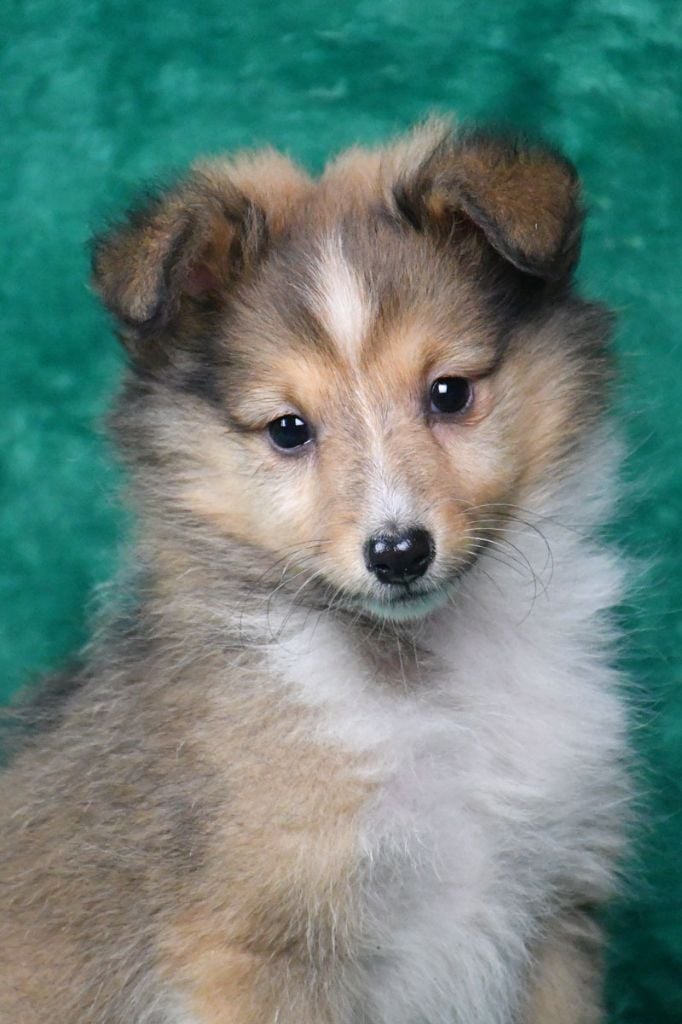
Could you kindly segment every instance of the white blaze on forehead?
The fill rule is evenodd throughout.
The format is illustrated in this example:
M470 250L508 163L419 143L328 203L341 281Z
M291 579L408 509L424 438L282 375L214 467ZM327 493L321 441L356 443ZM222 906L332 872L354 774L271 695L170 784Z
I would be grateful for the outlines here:
M314 269L315 290L313 298L315 310L327 332L343 355L354 363L370 330L373 313L372 299L363 280L344 256L342 237L335 233L328 236L320 247L318 262ZM378 416L372 396L362 386L362 382L358 379L356 413L361 416L369 454L366 483L368 527L371 533L378 530L401 528L415 523L417 500L410 494L409 481L402 480L401 467L389 464L383 436L385 429L382 417Z
M315 299L316 311L326 330L342 352L349 358L354 358L363 343L369 329L371 314L371 302L363 282L344 257L341 237L332 234L325 241L321 249L319 261L315 269Z

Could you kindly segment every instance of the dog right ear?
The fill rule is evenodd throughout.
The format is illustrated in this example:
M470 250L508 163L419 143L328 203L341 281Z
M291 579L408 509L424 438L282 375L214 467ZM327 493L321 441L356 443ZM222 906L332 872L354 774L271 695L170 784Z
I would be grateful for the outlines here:
M124 222L95 238L93 245L93 284L101 299L119 322L121 339L137 362L158 362L170 342L177 341L190 348L208 314L226 306L235 283L249 275L262 258L272 234L280 230L292 206L309 185L309 179L288 160L271 151L252 158L245 157L233 164L221 161L197 167L185 182L147 201L129 213Z

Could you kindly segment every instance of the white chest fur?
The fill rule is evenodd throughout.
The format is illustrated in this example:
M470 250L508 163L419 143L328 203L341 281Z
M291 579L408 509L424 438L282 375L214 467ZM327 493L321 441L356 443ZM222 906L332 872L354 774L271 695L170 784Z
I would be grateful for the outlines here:
M561 901L584 900L607 889L619 840L622 782L623 714L605 652L602 612L616 599L621 574L610 556L577 543L556 541L553 586L530 602L513 570L495 566L495 579L475 570L467 580L456 608L440 613L419 630L417 655L405 645L395 664L394 688L378 687L375 666L352 646L340 626L322 621L306 629L272 653L279 672L287 677L297 698L320 709L320 742L362 752L378 785L376 801L366 809L358 855L365 867L366 924L357 974L351 980L361 1015L375 1024L507 1024L512 1020L534 931Z

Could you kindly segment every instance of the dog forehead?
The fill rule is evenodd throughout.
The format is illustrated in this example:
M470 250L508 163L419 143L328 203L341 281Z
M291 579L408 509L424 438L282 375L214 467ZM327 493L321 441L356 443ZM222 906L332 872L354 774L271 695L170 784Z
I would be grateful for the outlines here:
M485 293L453 260L414 234L397 233L369 216L361 225L356 220L332 226L309 250L306 271L306 305L328 343L329 351L338 362L367 374L377 362L385 366L398 359L422 364L449 358L478 362L497 343L497 332Z
M333 231L320 242L311 267L312 275L311 300L313 309L326 333L341 356L351 362L356 362L369 334L375 312L371 292L362 276L346 257L341 235Z
M496 344L496 331L480 295L453 263L409 233L406 239L376 220L367 210L365 217L338 217L323 224L305 221L273 253L259 275L226 344L236 353L250 378L257 372L271 387L324 400L341 393L347 403L353 394L374 389L377 399L421 387L432 369L464 374L486 365Z

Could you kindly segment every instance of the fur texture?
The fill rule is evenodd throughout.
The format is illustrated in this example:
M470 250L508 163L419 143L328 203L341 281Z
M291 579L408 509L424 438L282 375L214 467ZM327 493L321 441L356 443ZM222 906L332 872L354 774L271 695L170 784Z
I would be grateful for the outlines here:
M611 892L627 802L623 706L611 660L613 637L607 611L621 595L622 567L597 537L610 506L615 449L602 422L610 370L607 315L572 292L582 217L575 172L547 149L430 123L386 149L345 153L315 182L273 152L200 166L178 187L147 204L95 243L94 282L119 324L132 367L112 422L130 471L140 528L126 591L77 673L42 702L43 730L30 735L4 778L0 1010L3 1020L159 1024L593 1024L600 1019L596 932L589 914ZM432 538L432 565L413 582L382 582L367 564L367 539L419 527ZM434 382L467 381L469 399L455 413L443 413L432 401ZM270 427L285 420L307 425L307 443L282 449Z

